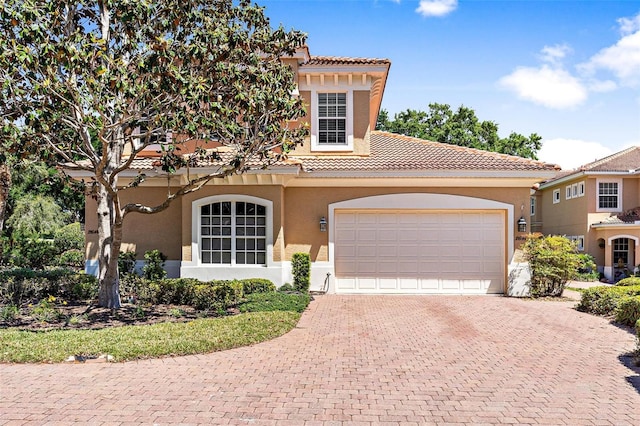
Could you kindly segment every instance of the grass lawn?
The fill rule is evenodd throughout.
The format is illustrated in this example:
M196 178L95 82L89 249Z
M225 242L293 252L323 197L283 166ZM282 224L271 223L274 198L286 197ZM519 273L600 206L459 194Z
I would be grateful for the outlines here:
M148 325L115 327L96 330L83 329L71 330L27 331L8 328L0 330L0 362L32 363L51 362L62 362L71 356L94 357L107 354L113 356L113 361L126 361L139 359L186 355L212 352L250 345L275 338L286 333L296 326L301 314L297 312L287 311L269 311L265 312L252 312L217 318L203 318L181 323L161 323Z

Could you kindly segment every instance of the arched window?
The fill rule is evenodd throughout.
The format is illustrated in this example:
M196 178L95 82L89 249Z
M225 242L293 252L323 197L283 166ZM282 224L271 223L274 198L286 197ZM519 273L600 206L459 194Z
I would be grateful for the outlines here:
M236 200L207 202L199 206L199 255L201 264L254 265L267 265L267 206L254 202Z

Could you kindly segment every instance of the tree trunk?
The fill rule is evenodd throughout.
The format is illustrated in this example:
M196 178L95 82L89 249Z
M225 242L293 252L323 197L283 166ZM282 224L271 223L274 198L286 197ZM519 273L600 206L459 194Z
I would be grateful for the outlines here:
M122 240L122 222L117 220L114 201L112 196L104 186L100 184L97 196L98 231L99 261L99 289L98 302L99 306L113 309L117 309L121 307L119 288L118 257Z
M9 166L5 163L6 164L0 164L0 236L3 234L5 215L9 192L11 185L11 174Z

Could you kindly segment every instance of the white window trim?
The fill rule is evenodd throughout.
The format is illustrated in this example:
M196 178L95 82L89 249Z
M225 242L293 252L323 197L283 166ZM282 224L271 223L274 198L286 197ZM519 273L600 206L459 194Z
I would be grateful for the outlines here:
M595 191L596 191L596 197L595 201L596 205L596 212L623 212L622 205L623 179L597 179ZM600 208L599 205L600 194L599 191L599 183L617 183L618 187L617 202L617 208Z
M572 198L572 185L567 185L565 189L565 199L568 200Z
M573 184L572 185L572 198L577 198L578 196L578 185L579 184L575 183Z
M585 194L585 183L586 182L582 181L577 184L578 188L578 197L583 197Z
M531 197L530 200L530 216L535 216L536 208L536 199L535 197Z
M273 266L273 202L269 200L251 196L234 194L227 195L219 195L202 198L193 201L191 206L192 220L192 239L191 246L192 264L199 267L216 268L261 268ZM264 205L266 212L266 234L265 238L266 252L266 264L260 264L256 265L248 264L236 264L233 262L230 264L220 264L202 263L200 253L201 223L200 207L207 204L224 201L237 202L246 202Z
M323 90L311 89L311 105L312 131L310 136L311 142L311 151L320 152L353 151L354 144L354 140L353 89L343 90L333 88L333 90ZM318 142L319 122L318 93L346 93L347 112L346 121L346 144L321 144Z
M557 204L560 203L560 191L559 189L555 189L554 191L553 189L553 204Z

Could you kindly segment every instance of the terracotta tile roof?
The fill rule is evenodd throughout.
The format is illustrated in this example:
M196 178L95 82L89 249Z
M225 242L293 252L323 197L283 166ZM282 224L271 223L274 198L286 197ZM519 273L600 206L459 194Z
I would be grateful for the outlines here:
M385 132L373 131L371 135L371 152L369 156L303 156L293 157L301 161L304 171L414 171L437 170L496 171L551 171L556 170L557 166L529 159L440 143Z
M589 163L578 168L579 171L621 171L626 172L630 170L635 170L640 168L640 147L634 146L596 161Z
M310 59L302 64L302 67L311 65L315 66L320 65L365 65L390 64L389 59L367 58L339 57L329 56L311 56Z
M158 157L138 157L133 162L130 168L134 170L150 170L160 166ZM217 161L212 161L200 164L199 167L210 167L223 166L229 164L234 158L233 152L229 151L219 152L221 159ZM280 168L283 167L299 168L297 161L286 160L280 160L271 165ZM260 168L262 164L258 159L248 161L247 165L252 168Z
M640 207L635 207L617 215L613 215L602 220L594 225L600 225L623 224L634 224L640 220Z
M590 163L588 163L572 170L561 171L552 178L544 182L545 186L557 181L575 174L577 175L586 172L625 172L634 171L640 168L640 147L635 146L626 149Z

